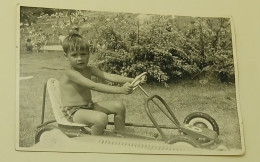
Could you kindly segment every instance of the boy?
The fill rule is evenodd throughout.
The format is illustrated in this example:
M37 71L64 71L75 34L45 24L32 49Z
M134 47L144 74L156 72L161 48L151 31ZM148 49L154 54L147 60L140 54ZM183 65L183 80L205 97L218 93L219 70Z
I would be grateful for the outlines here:
M93 103L91 94L91 90L105 93L124 94L130 94L133 88L130 84L134 79L104 72L94 67L88 66L89 56L90 58L89 48L88 44L83 40L83 37L75 33L73 33L64 39L62 46L65 54L64 54L71 67L71 69L66 70L60 80L60 88L62 105L62 111L69 121L84 124L91 125L91 134L99 135L102 134L108 122L108 114L114 114L115 131L120 132L124 132L125 128L125 107L123 103L119 101L109 101L103 102ZM115 86L110 86L105 84L97 83L91 81L91 76L95 76L107 80L118 83L125 84L121 87Z

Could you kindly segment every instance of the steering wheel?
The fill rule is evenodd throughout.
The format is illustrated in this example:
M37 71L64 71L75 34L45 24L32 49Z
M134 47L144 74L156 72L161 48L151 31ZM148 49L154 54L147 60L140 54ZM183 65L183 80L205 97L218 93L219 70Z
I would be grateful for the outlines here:
M139 75L134 79L130 85L133 86L133 90L136 89L139 85L145 81L147 72L143 72L143 73Z

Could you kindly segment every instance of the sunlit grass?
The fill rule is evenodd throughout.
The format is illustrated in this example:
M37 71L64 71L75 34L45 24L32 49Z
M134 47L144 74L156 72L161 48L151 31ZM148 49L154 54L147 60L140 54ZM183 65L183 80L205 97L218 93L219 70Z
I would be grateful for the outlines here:
M217 84L219 83L201 85L198 81L183 81L185 82L171 83L168 88L158 85L143 85L143 88L151 95L156 94L162 97L174 112L180 123L182 123L185 117L192 112L199 111L207 113L216 120L220 128L220 139L230 148L236 149L241 148L240 139L239 125L237 113L235 86L226 84ZM43 93L43 86L47 79L53 77L59 79L61 75L62 70L68 67L67 63L63 56L62 52L47 52L38 54L34 53L28 54L21 54L21 59L20 76L33 76L33 78L28 80L21 80L19 89L20 93L20 109L19 114L20 118L19 129L19 143L21 147L25 147L33 145L36 126L40 124L41 120L41 109ZM143 106L147 97L138 89L132 93L134 94L126 95L116 95L93 92L93 101L116 100L123 100L127 108L126 122L133 123L138 123L151 124ZM134 128L130 127L126 129L130 133L146 135L152 136L157 131L152 128ZM153 109L152 111L159 123L163 124L168 122L161 112ZM54 118L52 114L49 99L47 98L45 121L50 120ZM112 121L112 115L108 118Z

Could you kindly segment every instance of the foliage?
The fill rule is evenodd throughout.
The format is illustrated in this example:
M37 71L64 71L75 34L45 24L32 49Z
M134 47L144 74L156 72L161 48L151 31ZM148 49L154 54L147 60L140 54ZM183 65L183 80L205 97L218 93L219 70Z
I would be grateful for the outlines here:
M125 76L134 77L140 74L145 71L149 72L148 73L148 81L152 81L157 80L161 82L164 82L168 80L168 75L163 72L170 64L166 65L168 66L163 66L164 63L168 61L168 62L172 62L171 60L167 60L166 56L162 60L160 55L164 54L165 56L170 54L166 53L162 53L159 51L157 51L152 49L151 48L149 52L147 48L141 46L137 46L132 49L133 50L132 52L128 52L124 50L120 49L119 51L101 51L99 56L99 60L97 63L99 67L100 68L107 71L111 73L115 73L120 74Z
M232 35L230 25L230 20L226 18L196 18L193 22L186 26L187 29L183 31L182 29L178 28L178 39L174 42L173 46L178 52L175 53L176 57L184 58L188 64L193 65L198 65L200 73L206 72L215 73L220 80L221 81L234 81L234 65L233 61L232 40Z
M122 74L128 76L134 76L146 70L149 74L148 81L154 81L165 82L185 78L193 79L196 77L202 77L206 74L210 73L217 77L222 82L234 82L234 70L232 44L232 39L229 19L223 18L192 18L184 24L180 24L184 21L180 18L173 19L168 16L151 16L141 24L137 24L138 30L136 33L133 28L128 27L130 32L125 31L125 35L122 34L114 28L107 28L102 32L107 34L103 36L106 46L106 50L102 51L100 59L102 60L98 66L113 73ZM109 59L105 59L109 56Z
M57 13L59 11L58 9L48 8L31 7L27 7L21 6L20 11L20 19L21 23L28 23L30 27L32 23L36 23L37 18L43 15L47 15L50 16Z
M29 25L30 26L33 21L35 24L36 20L36 16L33 14L36 13L40 12L38 8L30 8L28 9L24 7L21 7L20 14L20 22L23 23L28 23Z
M54 35L58 33L66 34L70 31L71 27L77 25L80 29L80 33L91 45L92 52L95 52L98 56L96 65L105 71L133 77L144 71L149 72L148 81L165 83L178 79L182 79L186 78L190 79L201 78L208 74L212 74L217 79L222 82L234 82L234 69L232 45L232 36L229 18L221 18L191 17L135 14L86 11L66 10L52 10L40 9L43 15L36 20L41 21L48 20L52 25ZM20 13L28 16L38 14L39 10L32 9L24 11ZM45 13L54 11L51 15Z

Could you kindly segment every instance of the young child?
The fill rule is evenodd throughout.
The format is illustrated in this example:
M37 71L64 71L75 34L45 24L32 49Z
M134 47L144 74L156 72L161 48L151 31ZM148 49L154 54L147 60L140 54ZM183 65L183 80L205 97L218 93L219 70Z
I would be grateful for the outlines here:
M134 79L104 72L94 67L88 66L89 59L90 55L89 48L88 44L84 41L83 37L78 34L73 33L64 39L63 44L62 44L66 59L69 63L71 67L70 69L66 70L60 80L60 87L62 106L63 104L62 111L65 115L69 121L77 123L86 124L91 125L91 134L99 135L102 134L108 122L108 114L114 114L115 131L119 132L124 132L125 128L125 108L124 104L120 101L106 101L94 103L92 100L91 91L96 91L105 93L122 94L130 94L133 88L130 84ZM124 84L121 87L117 86L111 86L104 84L94 82L91 80L91 76L95 76L112 82Z
M32 39L27 39L26 42L25 46L27 51L30 52L32 52L33 48L33 46L31 40Z

